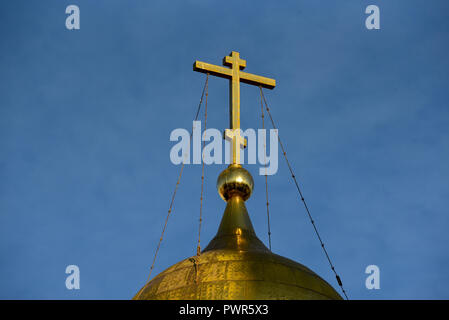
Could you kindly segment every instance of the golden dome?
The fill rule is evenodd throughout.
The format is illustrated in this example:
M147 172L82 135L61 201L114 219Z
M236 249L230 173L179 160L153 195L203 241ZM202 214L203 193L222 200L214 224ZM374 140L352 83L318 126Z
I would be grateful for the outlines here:
M218 178L217 187L221 196L228 202L217 234L199 256L190 257L170 267L156 276L139 291L133 299L154 300L165 299L174 300L224 300L251 299L255 300L284 299L302 300L323 299L342 299L339 295L328 283L306 267L291 260L272 253L256 236L243 199L250 197L253 186L253 180L250 174L238 165L230 165Z

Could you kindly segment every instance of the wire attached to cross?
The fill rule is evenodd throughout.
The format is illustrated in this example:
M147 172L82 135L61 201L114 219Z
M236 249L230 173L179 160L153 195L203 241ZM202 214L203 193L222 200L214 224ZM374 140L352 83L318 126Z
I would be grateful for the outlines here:
M278 134L278 139L280 146L288 167L291 175L294 182L300 198L304 206L317 237L324 252L327 259L332 270L335 275L337 282L341 289L346 299L349 300L349 299L343 285L342 281L340 277L337 273L330 257L326 249L323 241L318 230L315 222L313 219L304 197L295 175L286 154L285 149L280 138L279 133ZM271 114L261 86L259 86L261 96L265 105L266 111L270 118L273 128L277 129Z
M181 165L180 171L172 197L162 232L157 246L155 252L148 277L146 283L146 284L150 281L152 272L156 261L157 257L167 226L170 215L173 209L174 202L176 195L178 187L180 183L184 167L184 160ZM195 121L197 120L199 115L204 96L208 85L209 74L207 74L206 80L203 89L198 107L194 120ZM191 143L193 133L193 127L190 133L190 141Z

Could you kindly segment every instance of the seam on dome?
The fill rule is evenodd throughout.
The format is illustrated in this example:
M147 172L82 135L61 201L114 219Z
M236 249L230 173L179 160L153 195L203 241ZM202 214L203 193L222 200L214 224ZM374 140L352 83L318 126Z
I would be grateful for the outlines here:
M300 288L304 290L312 292L324 297L325 297L331 300L335 300L336 299L325 294L309 288L304 287L294 284L287 284L282 282L278 282L267 280L213 280L215 281L210 281L204 282L202 283L213 284L220 283L229 281L236 282L266 282L285 285ZM154 295L155 297L159 294L166 294L173 291L180 290L184 288L188 287L191 285L187 285L173 289L162 291L161 292ZM298 299L288 299L291 300L300 300Z
M192 266L184 266L186 267L176 268L169 272L165 273L165 271L163 271L153 278L149 283L150 283L155 279L161 276L165 276L164 277L173 273L179 271L192 268ZM198 266L208 264L220 263L229 262L239 261L243 261L245 260L237 259L233 259L231 260L227 260L211 262L210 261L202 263L203 264L199 263ZM311 275L317 277L321 280L325 281L328 284L327 282L311 270L307 268L307 270L300 269L301 271ZM294 268L296 268L288 264L280 262L275 262L269 261L269 263L274 264L282 265L287 267ZM189 259L189 258L186 259L181 261L180 263L185 261Z

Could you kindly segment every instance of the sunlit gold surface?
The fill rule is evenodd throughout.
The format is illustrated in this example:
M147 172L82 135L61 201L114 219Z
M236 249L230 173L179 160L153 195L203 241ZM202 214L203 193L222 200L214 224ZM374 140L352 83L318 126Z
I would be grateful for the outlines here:
M216 235L200 255L188 258L163 271L137 293L134 299L169 300L182 299L189 300L246 299L260 300L271 299L342 299L331 286L308 268L291 260L272 253L265 246L257 237L255 233L242 198L235 196L229 200L218 231Z
M232 77L232 69L203 62L199 61L195 61L193 68L195 72L196 71L204 73L209 73L216 76L228 79ZM241 82L253 85L260 85L265 88L269 89L273 89L276 85L275 79L273 79L244 72L240 70L240 80Z
M226 201L235 195L239 195L246 201L250 196L254 187L254 183L252 177L248 171L239 165L230 165L228 168L221 172L217 180L217 189L222 199Z
M193 68L194 71L211 74L217 76L231 80L230 81L230 127L232 130L236 130L240 129L240 82L263 87L270 89L274 88L276 84L275 80L241 71L246 67L246 60L241 59L239 52L232 51L231 54L223 59L223 65L230 67L230 68L223 67L199 61L195 61ZM241 141L244 140L240 135L239 130L232 140L232 160L233 164L240 164L240 153Z
M260 241L256 235L243 200L240 196L233 196L228 202L217 233L204 250L203 252L222 249L238 251L269 252L265 245Z
M158 300L175 299L195 300L240 299L250 300L287 299L299 300L306 299L341 299L337 292L325 281L308 268L291 260L272 253L257 237L248 214L243 198L235 191L229 191L232 196L228 199L225 211L217 233L200 255L188 258L170 267L155 277L136 294L134 299ZM237 169L224 170L226 178L230 172L237 172ZM250 181L252 190L252 178L248 179L245 172L243 181ZM221 186L227 182L216 184Z
M195 256L184 260L174 265L158 275L146 286L137 293L134 299L166 300L233 300L237 299L252 300L290 300L341 299L331 286L309 269L302 265L293 261L268 252L225 250L213 250L202 253L199 257Z
M257 237L246 209L245 202L251 195L254 185L253 179L247 170L242 168L234 150L232 164L219 175L217 182L217 188L220 195L227 203L225 211L217 233L204 250L199 255L188 258L170 267L156 276L135 295L134 299L146 299L150 300L169 299L199 300L206 299L212 300L221 299L252 299L256 300L271 299L341 299L337 292L324 280L304 266L291 260L272 253ZM272 89L275 85L275 80L241 72L246 65L246 61L240 58L239 53L233 51L230 56L224 57L224 64L232 68L227 68L196 61L193 70L211 74L230 79L230 129L240 129L240 81ZM240 147L242 141L233 136L233 150Z

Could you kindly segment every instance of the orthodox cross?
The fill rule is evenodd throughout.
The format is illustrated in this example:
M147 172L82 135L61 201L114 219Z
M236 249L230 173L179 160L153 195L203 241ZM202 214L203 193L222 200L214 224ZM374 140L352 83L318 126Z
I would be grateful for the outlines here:
M225 134L226 138L232 139L233 160L232 164L240 164L240 148L246 146L246 141L240 134L240 82L263 87L269 89L273 89L276 84L275 80L241 71L246 67L246 61L240 58L239 52L234 51L233 50L229 56L224 57L223 61L223 65L231 67L228 68L207 63L199 61L195 61L193 68L194 71L205 73L224 78L229 79L230 83L230 129L226 129Z

